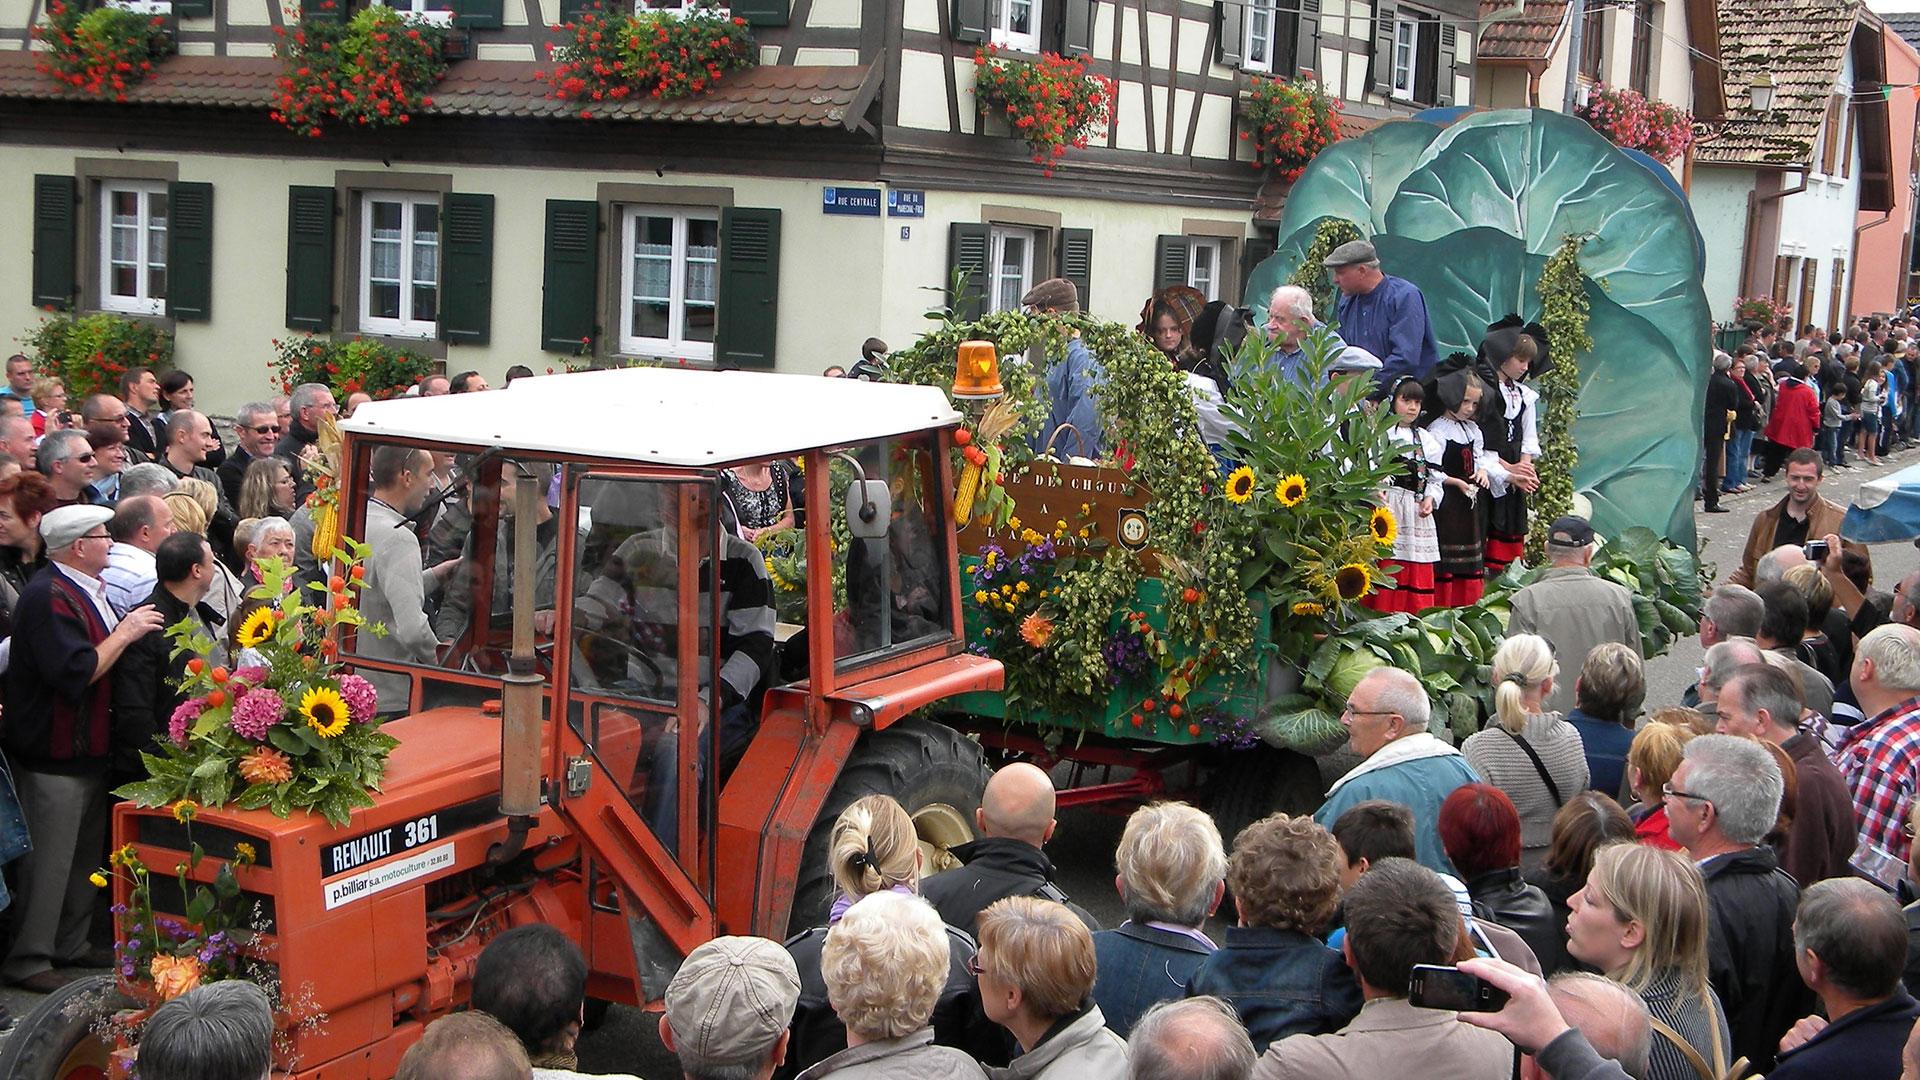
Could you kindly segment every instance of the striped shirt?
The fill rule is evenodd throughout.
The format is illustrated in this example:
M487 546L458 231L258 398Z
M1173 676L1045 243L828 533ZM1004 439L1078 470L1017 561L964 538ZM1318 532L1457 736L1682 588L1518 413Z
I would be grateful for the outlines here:
M731 532L722 530L725 555L720 564L719 588L722 617L719 646L723 707L747 700L772 671L776 620L771 583L760 550ZM675 655L679 609L673 553L656 547L649 570L632 586L630 624L633 644L655 657L669 687L676 673ZM712 560L703 560L698 572L700 641L699 685L706 686L710 680L712 640L709 627ZM643 557L639 533L618 552L631 568L639 566Z
M1466 760L1491 784L1508 794L1520 816L1523 850L1543 853L1551 841L1551 821L1559 807L1525 750L1498 723L1468 738L1461 748ZM1556 711L1528 717L1520 733L1536 752L1557 787L1562 801L1572 798L1586 787L1590 776L1579 732Z

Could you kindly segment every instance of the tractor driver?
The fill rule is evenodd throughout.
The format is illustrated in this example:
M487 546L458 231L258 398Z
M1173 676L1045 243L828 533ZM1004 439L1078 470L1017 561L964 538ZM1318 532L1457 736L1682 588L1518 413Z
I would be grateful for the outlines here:
M511 624L514 559L513 516L520 464L510 461L503 463L499 474L498 519L491 574L490 627L505 630ZM558 520L546 498L535 499L536 530L534 630L542 637L551 636L555 621ZM442 640L460 641L470 626L473 603L471 575L476 569L476 537L469 531L457 574L448 582L443 600L434 616L435 631ZM544 493L547 474L545 467L535 465L532 482Z

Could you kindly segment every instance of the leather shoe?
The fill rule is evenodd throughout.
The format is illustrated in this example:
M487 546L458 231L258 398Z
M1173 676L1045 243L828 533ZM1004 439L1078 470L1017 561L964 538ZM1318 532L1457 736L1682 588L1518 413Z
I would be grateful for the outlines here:
M92 947L82 954L65 962L62 966L77 968L111 968L117 963L114 951L111 947Z
M13 981L12 986L32 993L43 994L51 993L85 976L48 969Z
M1731 513L1731 509L1721 506L1706 507L1704 513L1716 514Z

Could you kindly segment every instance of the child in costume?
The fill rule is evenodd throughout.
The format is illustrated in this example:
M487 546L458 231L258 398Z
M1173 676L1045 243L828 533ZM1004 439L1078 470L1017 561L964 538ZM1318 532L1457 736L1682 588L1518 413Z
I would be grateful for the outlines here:
M1545 330L1537 324L1522 325L1518 315L1510 315L1491 326L1479 349L1478 366L1480 377L1489 386L1491 397L1478 411L1488 474L1495 482L1490 497L1481 500L1482 523L1485 533L1485 574L1495 578L1524 553L1528 522L1528 494L1538 486L1532 463L1540 451L1537 431L1539 394L1525 382L1551 368Z
M1484 593L1484 542L1478 498L1493 485L1488 473L1481 429L1473 419L1484 392L1482 381L1472 368L1470 355L1458 354L1442 367L1450 368L1434 380L1427 407L1443 410L1427 424L1427 433L1440 445L1444 495L1433 515L1438 550L1435 568L1435 606L1448 607L1468 606L1478 601Z
M1443 448L1432 432L1415 426L1425 403L1425 391L1419 381L1409 375L1400 379L1390 390L1391 407L1399 422L1388 434L1391 442L1402 447L1403 468L1382 491L1382 501L1395 518L1397 530L1391 559L1381 559L1382 568L1396 570L1394 587L1372 591L1362 601L1367 607L1384 612L1417 612L1435 605L1435 565L1440 556L1434 514L1445 493L1441 463Z

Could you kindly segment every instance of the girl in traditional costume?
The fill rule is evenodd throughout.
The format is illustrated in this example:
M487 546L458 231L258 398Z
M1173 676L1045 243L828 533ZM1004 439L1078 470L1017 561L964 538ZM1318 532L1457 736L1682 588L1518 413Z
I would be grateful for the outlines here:
M1528 523L1528 494L1538 486L1532 463L1540 451L1538 439L1538 393L1525 381L1550 369L1545 329L1537 324L1523 324L1516 314L1491 325L1479 348L1478 365L1481 378L1491 389L1492 401L1484 403L1477 413L1488 458L1484 465L1494 482L1492 495L1481 501L1482 522L1485 532L1485 574L1495 578L1524 554Z
M1415 425L1423 410L1426 393L1417 379L1407 375L1391 388L1390 403L1398 422L1389 432L1390 441L1401 448L1402 468L1381 491L1382 502L1392 514L1397 525L1391 558L1381 560L1382 566L1395 571L1393 588L1376 590L1366 595L1362 602L1373 610L1416 612L1435 606L1435 565L1440 555L1434 514L1445 493L1441 465L1443 447L1432 433Z
M1442 365L1443 374L1436 377L1429 392L1428 411L1440 410L1428 423L1426 432L1439 446L1444 494L1432 517L1437 541L1434 605L1446 607L1468 606L1478 601L1484 592L1484 540L1478 501L1490 485L1481 430L1473 418L1484 392L1482 381L1473 369L1471 355L1457 354Z

